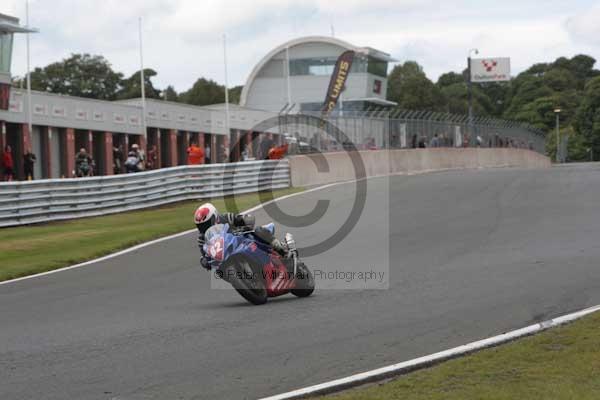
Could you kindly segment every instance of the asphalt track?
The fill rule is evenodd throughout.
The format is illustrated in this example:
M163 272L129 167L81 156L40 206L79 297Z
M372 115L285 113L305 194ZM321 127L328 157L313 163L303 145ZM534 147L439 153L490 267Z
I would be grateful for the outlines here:
M258 308L246 304L234 291L210 289L210 276L198 267L194 235L187 235L86 267L0 286L0 399L252 399L334 379L442 350L600 303L600 166L581 165L540 170L501 169L481 171L460 171L370 179L367 206L357 226L341 244L307 262L329 271L389 267L389 290L321 290L308 300L284 296ZM283 210L310 210L318 199L327 198L332 201L325 217L313 227L291 228L300 244L314 244L330 235L347 215L353 200L353 185L349 184L301 195L281 202ZM322 289L341 283L320 280ZM259 212L258 221L268 218Z

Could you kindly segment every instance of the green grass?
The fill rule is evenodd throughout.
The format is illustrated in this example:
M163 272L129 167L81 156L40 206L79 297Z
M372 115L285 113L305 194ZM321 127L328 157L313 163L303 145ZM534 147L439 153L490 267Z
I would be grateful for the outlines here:
M493 400L516 399L550 399L555 400L570 399L585 400L600 399L600 312L568 325L560 327L498 347L446 362L433 367L406 375L387 383L370 386L323 398L327 400L426 400L456 400L472 399Z
M92 259L147 241L194 228L193 213L200 201L178 203L168 206L140 211L116 214L106 216L22 227L0 229L0 281L12 279L55 269ZM245 210L260 203L262 197L256 193L251 194L235 196L235 204L239 210L226 210L232 212ZM299 187L273 191L274 198L301 191ZM227 209L225 199L212 199L211 201L218 209L223 211Z

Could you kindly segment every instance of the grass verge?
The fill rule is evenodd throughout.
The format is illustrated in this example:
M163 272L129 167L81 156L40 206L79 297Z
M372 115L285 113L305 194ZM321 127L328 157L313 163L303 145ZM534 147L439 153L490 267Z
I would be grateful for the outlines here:
M322 398L328 400L381 400L385 399L420 400L453 400L476 399L493 400L516 399L551 399L555 400L572 399L584 400L600 399L600 313L596 313L568 325L551 329L542 333L501 346L489 349L400 377L387 383L369 386Z
M193 221L193 212L200 202L192 201L151 209L105 216L21 227L0 229L0 281L7 280L52 270L89 260L121 250L143 242L194 228ZM235 196L238 209L229 211L243 211L259 204L261 199L258 193ZM301 191L301 187L273 191L274 198ZM220 210L226 211L225 198L210 200Z

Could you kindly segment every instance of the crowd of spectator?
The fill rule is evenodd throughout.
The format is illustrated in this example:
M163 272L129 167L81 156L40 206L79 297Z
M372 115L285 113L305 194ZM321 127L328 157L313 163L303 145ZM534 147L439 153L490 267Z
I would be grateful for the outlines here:
M285 143L278 145L274 140L272 134L266 134L259 139L257 143L249 144L242 144L240 150L240 161L276 159L280 159L289 153L320 151L337 151L344 150L345 146L330 138L321 138L315 135L309 140L310 144L303 142L304 138L294 137L291 143L286 138ZM156 145L149 146L147 156L138 144L133 144L125 156L122 144L113 147L113 174L134 173L159 168L158 162L159 156ZM435 134L430 138L424 135L413 134L401 144L398 136L392 136L389 144L389 148L401 148L403 143L407 148L471 147L470 135L456 136L441 132ZM191 142L186 151L187 155L186 164L191 165L207 164L211 163L211 152L216 151L217 160L225 162L230 160L229 148L222 142L214 149L207 143L202 149L197 142ZM532 143L524 140L510 137L505 137L495 134L484 139L478 135L474 136L475 147L493 147L524 148L533 149ZM75 177L86 177L93 176L97 165L85 148L81 148L75 157ZM15 179L15 157L13 149L8 145L4 147L0 161L4 180L11 181ZM38 158L28 147L23 155L23 170L26 181L35 179L34 166ZM386 146L378 146L374 137L370 136L364 139L362 144L350 147L362 150L375 150ZM302 144L308 147L308 151L298 151ZM455 145L455 138L460 141L459 146Z
M2 170L4 177L4 181L13 181L15 178L15 161L13 157L13 150L10 145L6 145L3 150L1 159L2 165ZM34 180L34 165L37 160L36 155L32 152L30 148L28 148L23 155L23 169L26 180Z

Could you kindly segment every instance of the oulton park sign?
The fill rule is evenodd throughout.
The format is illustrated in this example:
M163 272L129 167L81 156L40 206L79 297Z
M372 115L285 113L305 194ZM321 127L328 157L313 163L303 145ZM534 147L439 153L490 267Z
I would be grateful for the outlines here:
M482 58L478 59L471 59L470 61L471 81L475 83L480 82L493 82L506 81L510 80L510 58Z

